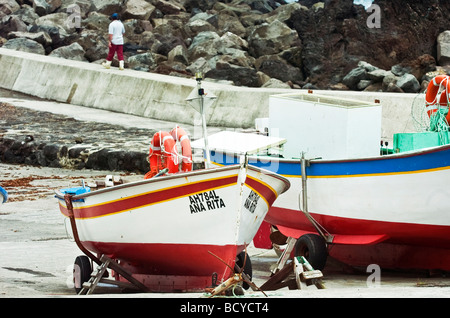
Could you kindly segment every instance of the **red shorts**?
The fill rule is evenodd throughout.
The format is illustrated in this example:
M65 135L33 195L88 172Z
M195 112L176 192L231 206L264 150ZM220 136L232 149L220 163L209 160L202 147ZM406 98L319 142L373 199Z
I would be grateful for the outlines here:
M111 47L109 47L109 52L107 57L107 61L112 61L116 52L117 52L118 60L120 61L124 60L123 51L123 45L119 45L111 44Z

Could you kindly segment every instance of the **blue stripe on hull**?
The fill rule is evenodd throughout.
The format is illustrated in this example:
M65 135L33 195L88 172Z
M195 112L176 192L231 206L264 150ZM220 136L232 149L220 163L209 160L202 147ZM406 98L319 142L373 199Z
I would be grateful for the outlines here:
M311 162L310 166L306 170L308 177L330 177L347 176L370 175L395 174L419 172L425 170L429 170L450 169L450 145L415 152L390 155L370 158L339 160L316 160ZM300 159L296 160L288 160L276 158L271 158L268 160L261 158L249 157L249 164L283 175L296 176L301 176L301 172ZM211 151L211 161L215 162L221 165L239 164L239 157L215 151Z

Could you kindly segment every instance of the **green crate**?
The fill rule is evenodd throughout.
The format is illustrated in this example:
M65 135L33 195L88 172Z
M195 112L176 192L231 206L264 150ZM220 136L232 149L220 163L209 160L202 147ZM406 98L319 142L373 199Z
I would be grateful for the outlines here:
M446 131L437 132L433 132L429 132L411 133L402 133L394 134L394 146L393 148L395 152L401 152L417 150L425 148L433 147L448 144L450 143L450 132Z

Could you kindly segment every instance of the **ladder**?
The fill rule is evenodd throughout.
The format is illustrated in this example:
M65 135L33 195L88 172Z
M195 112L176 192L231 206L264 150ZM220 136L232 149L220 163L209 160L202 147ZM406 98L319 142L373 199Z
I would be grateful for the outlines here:
M127 271L116 262L105 255L102 255L100 258L101 264L91 273L91 277L88 282L83 283L82 288L78 294L79 295L87 295L92 294L94 290L100 282L120 286L118 287L135 289L144 291L148 291L147 287L133 277L132 278L132 274ZM131 283L122 282L115 280L104 278L104 272L109 268L110 268L121 275Z
M314 285L319 289L326 289L322 281L323 273L319 270L315 270L303 256L298 256L293 258L293 262L287 263L290 258L290 255L294 247L297 240L295 238L289 237L287 241L287 245L280 257L275 268L271 271L272 275L268 281L259 288L262 290L267 291L276 290L287 286L290 289L305 289L307 286ZM294 272L295 278L293 279L285 279Z

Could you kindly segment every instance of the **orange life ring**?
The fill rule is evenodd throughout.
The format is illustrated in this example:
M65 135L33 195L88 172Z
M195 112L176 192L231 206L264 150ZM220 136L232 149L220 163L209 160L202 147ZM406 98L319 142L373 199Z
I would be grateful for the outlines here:
M187 171L191 171L192 169L192 151L190 141L188 135L184 129L178 126L176 126L170 133L174 140L178 141L181 145L182 149L182 160L181 171L185 172Z
M448 103L447 93L445 92L450 92L450 83L449 76L445 75L438 75L430 82L427 88L426 95L425 97L427 113L430 118L437 111L439 107L444 106L448 106L447 101Z
M152 139L149 152L150 170L143 178L148 179L154 176L161 170L168 168L168 173L174 173L178 172L178 154L176 148L176 143L172 136L167 132L162 131L155 133Z

